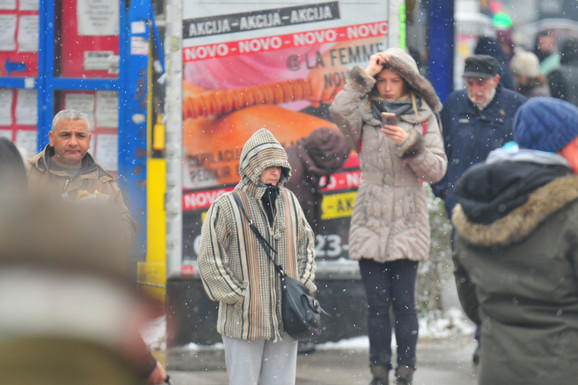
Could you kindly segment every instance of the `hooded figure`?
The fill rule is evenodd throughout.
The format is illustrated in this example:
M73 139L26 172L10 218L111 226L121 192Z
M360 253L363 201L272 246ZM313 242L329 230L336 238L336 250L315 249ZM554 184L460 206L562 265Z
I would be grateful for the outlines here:
M367 68L354 67L348 77L345 87L336 97L330 109L332 116L351 146L358 150L363 180L357 192L349 233L349 259L358 260L368 302L368 332L370 343L370 368L374 377L372 384L387 384L389 371L392 367L391 342L392 327L389 317L389 307L393 307L396 322L395 329L398 346L396 375L398 384L411 384L416 362L415 348L417 343L418 327L414 296L418 262L428 259L430 238L429 213L425 192L421 180L431 183L439 181L445 173L447 164L438 118L441 104L431 84L421 75L413 58L401 48L392 48L371 56ZM383 124L382 113L395 114L396 122Z
M336 98L331 107L331 114L352 148L358 149L363 180L358 192L350 229L349 257L354 260L373 259L379 262L407 259L414 261L425 261L429 255L429 217L426 199L420 180L432 183L443 177L447 164L437 114L441 109L441 104L431 84L420 75L416 64L409 54L399 48L392 48L383 52L390 58L383 66L400 74L410 91L406 100L385 101L377 95L375 78L369 75L360 67L354 67L349 76L345 88ZM395 112L399 121L398 125L408 133L408 138L399 146L379 131L383 126L380 115L380 111Z
M261 234L277 252L270 254L287 274L303 283L313 294L316 290L313 233L307 221L296 196L284 186L291 174L291 168L284 149L271 132L263 128L254 133L243 147L239 165L239 173L242 178L233 191L224 194L215 200L207 212L202 228L198 265L204 287L210 299L219 302L217 330L222 336L225 348L226 363L230 384L244 384L253 383L270 384L272 377L285 379L274 384L295 384L296 371L297 342L284 332L281 314L281 292L280 279L265 249L256 238L235 199L234 194L239 198L246 213Z
M452 220L456 230L454 262L456 283L461 304L469 318L481 327L483 338L481 346L479 385L508 384L549 384L566 385L575 384L578 376L578 286L578 178L578 109L569 103L552 98L534 98L522 105L516 115L514 125L514 142L491 152L486 161L469 169L457 183L455 191L458 204L454 210Z
M500 84L507 89L514 89L514 78L509 68L509 63L510 59L500 46L500 45L495 39L485 36L481 36L478 40L474 53L476 55L488 55L497 59L499 63L498 68L498 73L500 76Z
M562 45L560 53L560 66L549 74L548 77L552 91L552 96L569 102L578 107L578 37L569 37Z
M330 175L340 169L346 161L351 151L347 142L339 130L326 127L320 127L312 132L309 136L302 139L297 143L287 148L287 155L292 168L292 177L286 184L287 188L294 192L298 197L308 221L315 233L319 232L322 212L321 206L323 197L322 190L324 186L320 186L321 177L326 177L326 184L328 184Z
M15 144L10 140L0 136L0 179L2 182L0 185L0 200L6 199L7 200L17 198L27 194L27 182L25 165L21 153Z

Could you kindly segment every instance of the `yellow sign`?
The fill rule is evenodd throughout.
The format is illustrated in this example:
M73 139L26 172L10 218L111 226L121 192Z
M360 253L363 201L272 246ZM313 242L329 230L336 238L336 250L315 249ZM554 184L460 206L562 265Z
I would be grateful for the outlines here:
M329 195L324 195L322 203L322 219L326 220L339 218L348 217L352 215L355 202L356 192L348 192L344 193Z

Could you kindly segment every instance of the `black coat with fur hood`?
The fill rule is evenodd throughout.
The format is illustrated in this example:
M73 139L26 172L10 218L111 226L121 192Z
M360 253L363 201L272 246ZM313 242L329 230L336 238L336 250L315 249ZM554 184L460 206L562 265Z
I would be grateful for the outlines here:
M441 104L431 84L420 75L416 63L408 53L398 47L385 50L388 60L384 66L398 73L413 91L414 100L396 101L391 103L398 117L398 125L409 133L408 139L399 146L380 131L383 125L379 115L374 113L372 100L376 100L376 79L359 66L354 67L348 77L345 87L336 97L330 108L330 113L352 148L361 150L359 156L363 180L357 194L349 232L349 258L356 260L364 258L382 262L404 259L423 261L428 258L430 241L429 214L425 192L420 180L430 183L438 182L445 174L447 163L437 112L441 110Z
M339 130L327 127L319 127L308 136L286 149L288 160L291 166L291 178L285 183L285 187L291 190L298 197L306 217L314 232L317 233L321 231L322 201L323 199L322 188L320 184L321 177L325 177L328 185L330 176L344 165L351 151L350 147Z
M524 160L506 159L474 166L465 173L456 186L457 205L452 217L456 232L454 261L456 282L460 300L468 316L482 327L482 337L479 379L479 385L510 384L575 384L578 377L578 249L578 177L565 165L550 162L556 155L546 157L550 164Z

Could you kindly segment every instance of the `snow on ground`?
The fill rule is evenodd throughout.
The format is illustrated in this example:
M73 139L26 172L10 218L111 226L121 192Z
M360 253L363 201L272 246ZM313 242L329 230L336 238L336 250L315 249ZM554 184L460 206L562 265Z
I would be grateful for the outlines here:
M444 311L431 312L427 316L419 318L419 334L420 338L447 338L456 336L473 335L475 330L475 325L469 321L461 309L451 307ZM162 351L166 349L166 318L163 316L152 321L142 332L143 337L153 351ZM354 338L341 340L336 342L328 342L316 345L316 348L321 350L342 349L367 349L369 345L367 336L360 336ZM209 346L203 346L192 343L184 347L193 350L198 350L222 348L221 343Z

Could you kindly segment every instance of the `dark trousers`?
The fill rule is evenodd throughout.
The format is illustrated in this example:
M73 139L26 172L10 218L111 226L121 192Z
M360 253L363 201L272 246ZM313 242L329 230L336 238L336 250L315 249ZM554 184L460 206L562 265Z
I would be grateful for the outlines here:
M367 302L367 326L370 345L369 359L371 364L386 365L391 368L391 344L392 326L390 316L390 307L392 308L395 321L394 327L397 344L397 366L415 367L416 361L416 348L418 337L418 320L415 302L415 285L417 273L418 262L403 260L381 263L362 258L359 262L360 271L366 294Z

